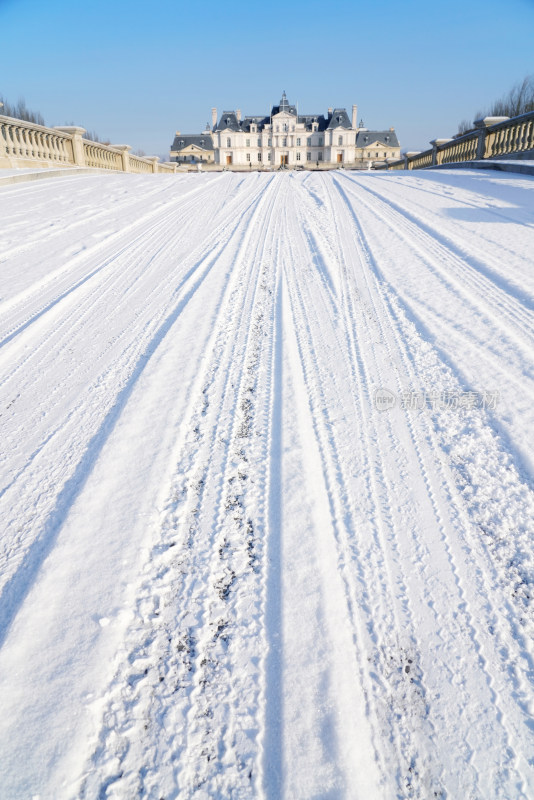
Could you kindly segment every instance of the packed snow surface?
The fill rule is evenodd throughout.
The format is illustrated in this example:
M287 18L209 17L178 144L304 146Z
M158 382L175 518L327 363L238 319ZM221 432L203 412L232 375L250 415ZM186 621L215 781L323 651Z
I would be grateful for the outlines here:
M313 173L72 176L0 188L0 796L4 800L231 798L362 800L401 798L534 798L534 269L534 178L459 170L406 174Z

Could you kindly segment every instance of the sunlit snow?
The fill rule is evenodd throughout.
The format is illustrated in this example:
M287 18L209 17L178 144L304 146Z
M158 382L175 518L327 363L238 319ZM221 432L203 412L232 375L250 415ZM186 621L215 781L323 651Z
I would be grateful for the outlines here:
M315 173L69 176L0 187L0 797L7 800L92 798L377 799L406 798L526 798L534 796L534 552L534 177L457 170L406 174Z

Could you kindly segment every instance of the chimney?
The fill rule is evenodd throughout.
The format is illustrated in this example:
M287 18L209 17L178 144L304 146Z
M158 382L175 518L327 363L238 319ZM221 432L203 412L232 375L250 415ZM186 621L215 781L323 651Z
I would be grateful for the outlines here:
M333 109L334 108L330 107L328 109L328 114L330 117L333 113Z
M180 135L180 131L178 130L177 129L175 135L178 136Z
M241 122L241 109L237 109L236 112L236 118L238 122Z
M212 121L212 125L213 129L215 129L217 122L217 110L215 107L211 109Z
M357 105L353 104L352 107L352 127L353 129L357 129Z

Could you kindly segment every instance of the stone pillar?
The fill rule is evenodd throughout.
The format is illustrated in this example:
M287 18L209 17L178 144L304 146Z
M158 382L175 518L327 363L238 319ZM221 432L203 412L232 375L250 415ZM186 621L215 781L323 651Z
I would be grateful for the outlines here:
M112 145L113 149L121 151L122 165L122 172L130 172L129 152L132 148L128 145L119 144L117 145Z
M452 140L449 138L444 138L442 139L436 139L429 142L432 146L432 167L441 163L440 154L438 148Z
M355 105L352 105L352 120L351 124L353 129L357 129L357 105L353 104Z
M211 108L212 122L212 128L215 129L217 122L217 111L216 107Z
M65 127L55 126L55 130L68 134L71 138L74 164L78 166L85 166L85 157L83 143L83 134L87 131L84 128L75 126L63 126Z
M474 125L477 130L478 138L476 157L478 159L484 159L485 155L487 130L488 126L489 127L506 121L511 118L504 116L494 116L492 117L488 116L482 119L478 119L474 121Z
M152 162L152 170L153 174L158 172L158 167L159 157L155 156L151 156L153 157L147 157L147 160Z

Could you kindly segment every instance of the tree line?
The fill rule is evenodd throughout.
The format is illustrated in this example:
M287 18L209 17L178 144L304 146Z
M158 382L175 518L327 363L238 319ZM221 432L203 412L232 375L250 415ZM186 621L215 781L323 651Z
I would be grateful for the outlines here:
M516 84L503 96L497 100L485 111L479 111L474 115L474 119L481 119L487 116L499 116L514 117L529 112L534 111L534 75L530 75L525 77L522 81ZM454 138L458 137L475 130L472 123L468 120L464 120L459 123L458 130Z
M19 99L17 103L11 103L0 93L0 114L6 116L44 126L46 124L42 114L29 109L26 105L24 98ZM102 144L109 145L111 141L101 139L95 131L86 131L83 138ZM74 126L73 122L65 123L66 126L70 125Z

